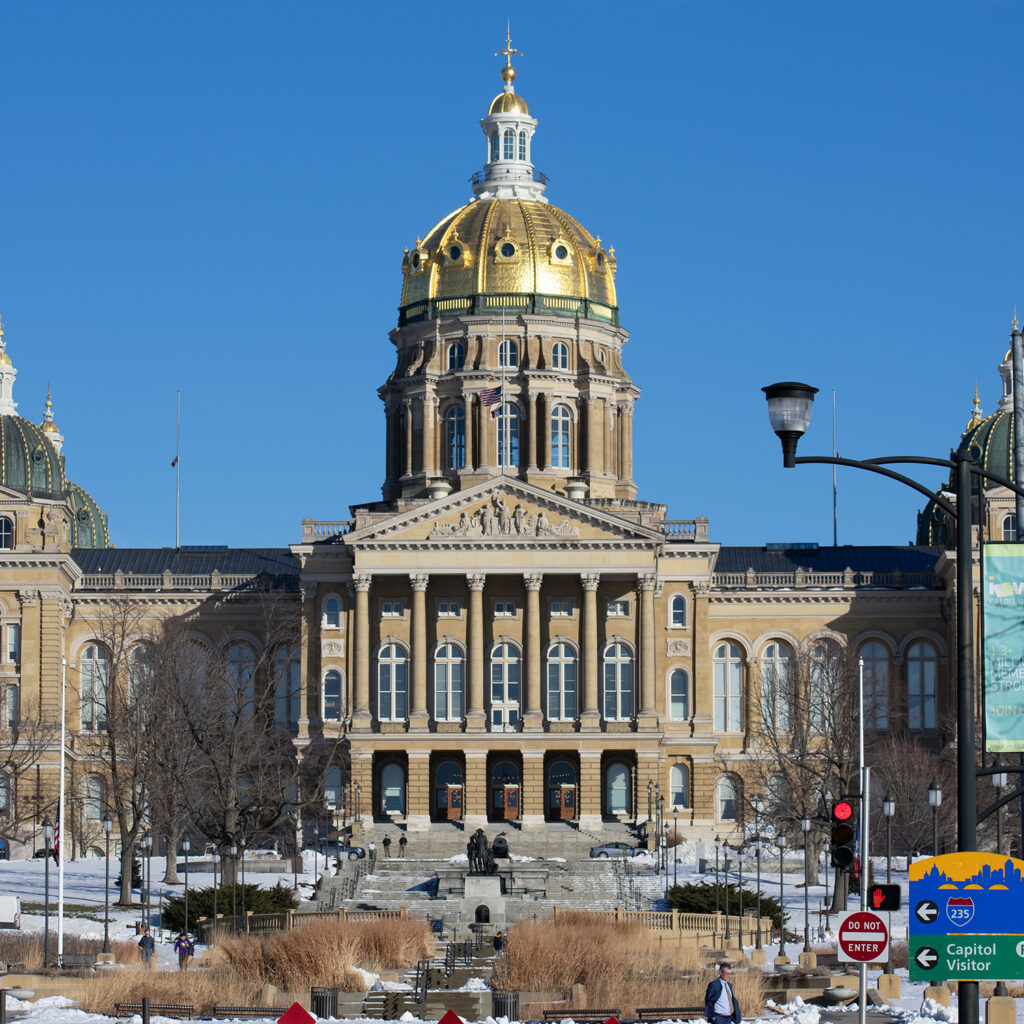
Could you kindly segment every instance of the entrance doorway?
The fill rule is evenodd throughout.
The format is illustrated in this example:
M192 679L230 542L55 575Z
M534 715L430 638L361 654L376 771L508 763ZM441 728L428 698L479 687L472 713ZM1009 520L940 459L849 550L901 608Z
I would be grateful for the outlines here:
M490 791L492 815L494 819L507 821L518 820L520 813L520 778L518 766L513 761L501 760L493 765L490 775Z
M553 763L549 768L547 782L548 804L548 817L555 820L573 820L576 815L577 777L575 767L568 761L561 760Z
M463 786L463 774L461 766L453 760L445 760L438 765L435 774L435 816L440 821L460 821L463 816L464 791Z

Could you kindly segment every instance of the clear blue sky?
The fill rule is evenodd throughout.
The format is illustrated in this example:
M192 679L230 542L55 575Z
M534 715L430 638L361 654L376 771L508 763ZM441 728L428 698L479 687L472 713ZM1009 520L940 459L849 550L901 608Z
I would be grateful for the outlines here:
M391 371L402 248L469 197L467 180L484 159L478 120L501 85L495 57L510 13L521 90L539 121L533 158L552 181L547 196L616 248L627 369L643 390L635 425L640 498L668 503L671 518L711 517L711 538L732 544L831 539L831 471L814 467L783 472L759 387L776 380L807 380L823 390L803 453L829 453L831 388L838 388L840 453L853 457L948 453L966 423L976 378L986 413L993 411L1013 304L1024 306L1021 101L1024 6L1009 0L574 2L497 5L312 2L4 2L1 6L0 306L22 414L39 421L49 381L71 474L109 511L112 540L121 547L174 544L175 391L182 388L182 542L280 546L299 539L301 517L345 518L348 505L380 497L384 417L375 391ZM840 543L905 543L913 538L918 500L911 491L849 470L840 474Z

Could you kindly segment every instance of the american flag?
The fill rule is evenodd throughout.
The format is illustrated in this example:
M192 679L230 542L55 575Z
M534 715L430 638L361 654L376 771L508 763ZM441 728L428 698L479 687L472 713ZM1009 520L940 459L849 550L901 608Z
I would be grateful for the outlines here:
M490 406L499 408L491 408L491 414L493 419L498 413L502 399L502 388L501 386L481 390L480 395L481 402L485 407Z
M55 862L59 867L60 861L60 802L58 801L57 807L56 822L54 829L51 853Z

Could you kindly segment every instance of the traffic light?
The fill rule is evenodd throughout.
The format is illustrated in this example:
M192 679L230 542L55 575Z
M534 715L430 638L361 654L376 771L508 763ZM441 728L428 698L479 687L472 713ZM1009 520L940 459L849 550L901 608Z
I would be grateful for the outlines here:
M835 803L832 808L831 849L831 865L840 870L849 870L853 867L856 856L856 834L854 826L854 806L849 800L842 800Z

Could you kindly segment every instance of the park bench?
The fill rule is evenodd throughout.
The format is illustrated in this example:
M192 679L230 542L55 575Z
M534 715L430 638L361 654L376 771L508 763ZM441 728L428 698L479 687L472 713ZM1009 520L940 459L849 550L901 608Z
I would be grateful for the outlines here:
M611 1017L621 1018L621 1009L576 1009L568 1007L557 1009L542 1010L542 1017L545 1022L561 1021L566 1018L571 1018L579 1024L603 1024Z
M190 1004L172 1004L150 1003L148 1012L152 1015L192 1020L194 1014L194 1006ZM141 1015L143 1008L142 1002L120 1002L115 1004L115 1013L118 1017L136 1015Z
M265 1018L271 1018L275 1019L280 1016L282 1012L281 1008L265 1007L241 1006L215 1005L210 1015L210 1019Z
M637 1008L637 1019L642 1022L649 1021L682 1020L703 1019L705 1010L704 1005L694 1006L653 1007Z
M96 953L63 953L58 955L57 962L59 970L77 969L86 968L91 969L95 968L97 961Z

